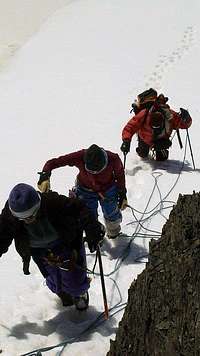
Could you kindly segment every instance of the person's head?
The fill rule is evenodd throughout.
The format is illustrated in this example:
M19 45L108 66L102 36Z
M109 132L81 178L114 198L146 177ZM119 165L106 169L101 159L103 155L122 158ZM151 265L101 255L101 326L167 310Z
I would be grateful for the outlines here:
M35 219L41 203L41 199L39 193L31 186L27 184L23 183L19 183L10 192L8 200L9 208L13 216L14 216L20 220L22 220L26 223L30 223L34 221Z
M167 103L168 99L168 97L165 97L164 94L160 93L162 94L158 94L160 95L158 96L156 101L157 101L158 104L165 105Z
M158 138L158 136L162 134L165 128L165 124L164 117L160 112L153 112L151 115L151 126L153 134L154 140Z
M164 115L163 117L162 113L158 112L153 112L151 115L151 125L152 129L162 129L164 126Z
M93 174L97 174L104 170L106 168L108 161L108 159L106 151L95 144L92 144L85 152L84 159L85 165L85 169L89 172Z

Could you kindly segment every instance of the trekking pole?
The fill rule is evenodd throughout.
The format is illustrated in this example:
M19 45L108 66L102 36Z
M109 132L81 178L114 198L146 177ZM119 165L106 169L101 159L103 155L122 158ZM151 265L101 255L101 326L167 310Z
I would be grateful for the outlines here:
M124 160L123 167L125 171L126 159L127 153L125 151L124 153Z
M195 166L193 154L190 140L189 133L188 129L186 129L188 142L189 142L190 151L192 159L193 166L194 170L196 169Z
M180 148L181 150L183 147L183 146L181 138L179 129L176 129L176 131L177 135Z
M101 256L101 253L99 245L97 245L97 255L99 263L100 276L101 280L102 291L104 304L104 315L105 319L108 319L109 317L109 312L108 308L106 292L104 279L103 268Z

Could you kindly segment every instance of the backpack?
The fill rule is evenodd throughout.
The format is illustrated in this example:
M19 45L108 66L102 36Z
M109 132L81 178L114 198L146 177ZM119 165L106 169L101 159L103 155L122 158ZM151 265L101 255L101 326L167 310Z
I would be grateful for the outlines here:
M167 131L168 121L172 118L172 114L170 112L170 108L168 104L166 104L168 100L168 97L166 97L162 94L158 95L156 90L152 88L149 89L137 95L137 98L133 104L130 113L134 112L134 114L136 114L140 112L140 111L144 109L148 109L145 116L144 120L146 120L146 118L150 110L153 114L154 113L158 112L162 114L165 122L165 127ZM178 139L180 148L182 149L183 147L179 131L179 129L176 129ZM170 143L169 146L171 145Z
M140 112L141 110L146 109L153 111L158 111L162 113L164 106L166 110L166 108L169 108L168 104L167 106L166 104L168 100L169 99L162 94L160 94L158 95L156 90L152 88L148 89L138 95L137 98L132 105L132 109L131 109L130 113L133 112L136 114ZM162 111L161 109L162 107Z
M151 125L153 133L153 141L159 143L159 147L164 141L164 146L161 148L167 148L171 145L171 141L168 139L158 139L163 132L167 132L169 128L169 121L172 117L169 106L170 105L166 104L169 99L162 94L158 94L156 90L151 88L143 92L138 95L136 101L132 104L132 108L131 112L138 114L141 110L148 109L145 115L144 120L145 121L149 113L151 113Z

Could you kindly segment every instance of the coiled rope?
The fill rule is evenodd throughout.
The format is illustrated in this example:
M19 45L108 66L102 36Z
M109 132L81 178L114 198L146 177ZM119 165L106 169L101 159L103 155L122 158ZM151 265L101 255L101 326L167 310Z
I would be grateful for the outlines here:
M117 284L116 280L112 279L110 276L119 270L123 262L127 258L129 254L131 249L131 245L135 238L158 238L162 235L159 231L148 229L144 225L148 220L159 213L166 219L167 218L161 214L163 210L171 208L173 205L166 206L165 208L164 204L174 204L174 202L166 200L166 199L171 193L175 187L179 179L184 166L187 148L188 137L186 136L184 152L184 156L182 162L180 170L174 183L168 192L163 198L158 184L158 180L161 176L163 174L159 172L152 173L154 180L154 185L151 193L148 200L145 208L143 212L136 209L129 205L128 206L131 210L135 220L128 223L125 225L132 225L136 224L133 234L129 236L130 240L118 258L115 264L114 268L110 273L104 274L105 277L109 277L114 284L118 292L119 296L119 302L109 309L109 317L111 318L118 313L124 309L127 303L122 301L122 296L118 285ZM58 351L57 356L61 356L66 346L75 342L79 340L84 335L91 332L93 330L98 327L106 321L104 318L104 313L100 313L97 318L88 325L90 326L87 327L75 337L70 338L62 342L55 345L43 348L39 348L30 352L20 355L23 356L42 356L42 353L48 351L52 350L56 348L62 347L61 351ZM156 189L156 187L159 193L160 200L153 208L148 211L149 204ZM134 260L135 262L148 257L148 254L138 256ZM87 269L88 273L94 274L99 276L99 273L95 273L94 271L96 264L96 260L92 271L88 270ZM137 218L135 212L142 215L140 219ZM146 231L146 233L141 232L142 229ZM145 215L149 215L146 218Z

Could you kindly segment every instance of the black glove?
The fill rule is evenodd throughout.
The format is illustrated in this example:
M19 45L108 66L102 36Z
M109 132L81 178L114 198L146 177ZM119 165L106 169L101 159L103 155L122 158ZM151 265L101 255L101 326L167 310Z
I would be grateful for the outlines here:
M92 226L90 226L87 230L86 234L86 238L90 252L92 253L95 251L96 251L98 244L102 241L105 234L105 229L103 225L100 222L96 221L96 224Z
M190 121L191 117L189 113L186 109L180 108L180 116L182 121L186 123L189 121Z
M119 191L118 194L118 206L120 210L124 210L127 206L128 202L127 203L126 188L125 190Z
M23 259L23 271L25 275L29 275L30 273L29 269L30 261L30 257L27 257Z
M127 140L123 140L123 142L120 148L123 153L126 154L129 152L130 152L130 147L131 141Z
M139 109L137 104L134 102L134 104L133 102L131 106L132 106L131 112L130 110L130 113L134 112L135 115L141 110Z

